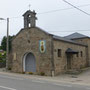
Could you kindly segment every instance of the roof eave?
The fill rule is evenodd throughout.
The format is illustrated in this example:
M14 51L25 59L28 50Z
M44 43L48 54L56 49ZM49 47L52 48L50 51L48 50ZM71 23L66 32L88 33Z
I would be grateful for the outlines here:
M53 38L53 39L65 42L77 45L88 47L87 45L82 44L75 42L71 42L59 39L55 38Z

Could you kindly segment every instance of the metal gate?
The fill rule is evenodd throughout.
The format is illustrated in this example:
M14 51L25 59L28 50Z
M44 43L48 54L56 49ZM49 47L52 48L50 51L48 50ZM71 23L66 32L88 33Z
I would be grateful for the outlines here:
M36 72L36 62L35 57L32 53L28 53L25 58L25 72Z

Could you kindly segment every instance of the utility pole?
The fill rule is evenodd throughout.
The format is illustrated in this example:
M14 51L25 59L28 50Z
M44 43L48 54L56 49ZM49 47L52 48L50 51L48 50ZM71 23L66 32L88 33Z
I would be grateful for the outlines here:
M6 68L8 71L8 65L9 53L9 18L5 19L4 18L0 18L0 20L6 20L7 22L7 35L6 48Z
M6 68L8 71L8 65L9 53L9 18L7 18L7 46L5 47L7 47L6 60Z

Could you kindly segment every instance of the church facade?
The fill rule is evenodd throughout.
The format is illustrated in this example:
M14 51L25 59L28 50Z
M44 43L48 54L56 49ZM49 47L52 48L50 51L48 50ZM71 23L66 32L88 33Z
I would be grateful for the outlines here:
M28 10L23 16L24 16L24 28L20 30L20 32L13 38L12 43L12 48L9 55L8 67L14 72L23 73L23 72L25 73L29 72L35 74L42 74L42 73L46 75L58 75L62 73L66 72L69 70L81 70L79 69L84 68L88 66L89 66L90 62L90 38L85 36L78 33L74 33L75 34L66 37L62 37L54 35L51 34L38 27L36 27L36 20L37 20L35 11ZM72 37L76 34L76 37L74 38ZM77 36L78 34L79 38Z

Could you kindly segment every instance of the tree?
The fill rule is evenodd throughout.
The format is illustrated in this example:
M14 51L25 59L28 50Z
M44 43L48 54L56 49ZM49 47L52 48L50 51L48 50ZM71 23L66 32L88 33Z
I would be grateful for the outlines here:
M0 49L1 51L1 47L0 45Z
M5 51L6 51L6 40L7 40L6 36L4 36L1 42L1 49Z
M7 38L8 37L4 36L1 42L1 49L5 51L8 50L6 48L7 42ZM11 49L11 41L14 36L9 36L9 52Z

